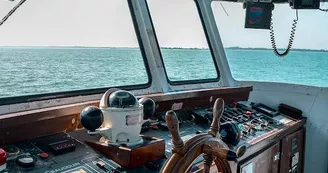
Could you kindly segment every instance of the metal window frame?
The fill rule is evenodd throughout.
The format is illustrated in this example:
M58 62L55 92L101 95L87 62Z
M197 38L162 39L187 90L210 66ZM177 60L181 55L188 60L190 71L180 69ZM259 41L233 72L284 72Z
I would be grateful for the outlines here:
M17 104L21 104L33 102L41 102L41 106L43 101L52 102L48 100L53 100L73 98L72 103L76 103L74 97L86 97L91 96L90 100L94 100L94 95L102 94L110 88L118 88L126 90L141 90L146 89L151 87L153 78L152 77L146 56L146 51L143 46L142 40L140 37L139 30L133 10L131 3L132 0L127 0L127 8L129 8L130 13L133 24L133 27L135 31L138 42L139 47L142 57L147 75L148 82L144 84L129 85L119 86L112 86L99 88L89 89L74 90L70 91L54 92L38 94L18 96L0 98L0 115L2 112L2 106L9 105ZM71 103L69 100L66 104L67 103ZM145 93L142 90L141 93ZM28 105L23 107L29 107ZM86 101L89 101L87 98Z
M222 83L225 86L236 86L236 83L232 75L223 44L221 38L217 25L214 15L213 10L211 5L213 1L219 1L217 0L194 0L196 1L198 5L204 21L206 27L206 31L208 34L209 41L212 46L214 54L214 56L218 64L217 64L220 70L221 75Z
M211 2L214 0L196 0L197 7L209 45L212 49L212 58L216 59L214 61L220 72L220 81L200 81L200 83L194 83L195 81L188 83L183 82L178 85L173 85L168 82L162 59L160 50L148 8L146 4L146 0L127 0L138 40L139 46L142 52L147 73L150 78L148 85L126 86L119 87L119 88L131 91L133 94L138 95L156 93L178 92L184 90L191 90L215 88L225 86L235 86L235 82L232 77L218 30L216 24L211 7ZM67 92L44 94L32 96L24 96L0 99L0 115L10 113L30 110L55 106L99 100L103 93L109 88L102 88L98 89L93 89Z
M174 81L170 80L166 69L163 57L160 46L159 45L159 41L158 41L155 29L149 8L147 0L145 0L145 3L148 13L151 24L152 30L153 28L154 35L156 42L156 47L158 47L159 51L159 57L160 57L163 64L163 66L167 82L171 85L187 85L192 84L207 83L211 83L220 81L220 71L217 64L216 60L214 57L213 49L212 46L209 41L209 37L207 32L206 31L206 27L204 19L200 10L199 5L196 0L195 1L196 8L202 25L203 31L205 35L207 43L208 44L211 56L211 57L213 61L217 76L216 78L199 79L185 80Z

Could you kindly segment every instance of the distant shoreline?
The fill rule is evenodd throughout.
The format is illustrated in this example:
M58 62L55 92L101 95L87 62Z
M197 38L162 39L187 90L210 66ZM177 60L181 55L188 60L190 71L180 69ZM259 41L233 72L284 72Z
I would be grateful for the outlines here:
M229 47L224 49L235 50L248 50L263 51L272 51L272 49L268 48L249 48L233 47ZM291 51L295 51L308 52L328 52L328 50L320 49L304 49L292 48ZM283 51L286 49L279 49L277 50Z
M139 47L99 47L81 46L0 46L0 48L29 48L33 49L42 48L49 48L68 49L79 49L77 48L86 49L139 49ZM228 47L224 49L233 50L243 50L252 51L250 50L259 51L272 51L272 49L270 48L252 48L234 47ZM306 49L292 48L291 51L311 52L328 52L328 50L322 49ZM174 47L162 47L162 49L181 49L200 50L208 50L208 48L192 48ZM280 51L284 51L284 49L279 49Z

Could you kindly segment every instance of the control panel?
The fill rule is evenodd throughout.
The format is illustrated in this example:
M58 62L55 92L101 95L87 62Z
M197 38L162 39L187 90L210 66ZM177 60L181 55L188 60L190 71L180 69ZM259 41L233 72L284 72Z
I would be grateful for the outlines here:
M76 139L74 136L83 138L84 134L80 132L75 132L71 133L61 133L28 141L24 141L7 145L3 147L7 154L7 169L1 172L16 173L30 172L41 173L83 173L106 172L121 172L121 167L110 160L98 154L82 142Z
M86 144L85 141L99 141L101 137L99 134L91 135L87 134L87 130L82 130L64 133L64 132L27 141L23 141L6 145L0 147L4 149L6 157L6 169L0 171L2 173L93 173L109 173L132 172L158 172L166 160L171 155L172 145L171 135L165 122L165 112L155 114L153 120L144 124L141 130L143 135L148 136L153 136L165 140L165 156L157 161L152 161L142 166L136 168L130 169L124 167L115 162L111 159L104 156ZM221 122L220 132L223 140L232 149L242 145L250 146L253 141L273 130L285 127L285 124L293 120L288 118L282 114L261 104L255 104L248 102L237 102L226 105L224 112L220 120ZM198 134L207 133L213 116L213 110L210 106L206 108L200 108L175 111L178 116L179 121L180 135L184 141ZM194 161L194 165L190 171L194 171L198 169L197 165L204 160L201 156Z
M248 146L251 142L275 129L283 128L285 125L293 120L280 113L277 111L262 104L257 104L244 101L246 102L237 102L225 106L224 112L220 120L221 125L220 127L220 131L222 139L231 149L237 148L239 146L244 145ZM184 140L188 139L200 133L207 133L208 130L212 121L213 110L210 106L209 108L200 108L189 110L184 110L176 111L180 122L180 134ZM145 135L154 136L165 139L166 141L166 150L169 155L173 145L170 142L171 137L164 119L164 113L162 113L158 115L157 114L158 120L150 126L148 130L143 129Z

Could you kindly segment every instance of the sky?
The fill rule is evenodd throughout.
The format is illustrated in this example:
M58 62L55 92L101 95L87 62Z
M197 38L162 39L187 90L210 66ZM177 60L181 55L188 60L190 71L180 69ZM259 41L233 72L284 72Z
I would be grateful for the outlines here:
M5 24L0 27L0 46L81 46L104 47L137 47L138 45L130 14L126 0L27 0L25 4L13 14ZM206 48L208 47L199 17L193 0L147 0L159 42L161 47L193 47ZM219 2L212 2L213 11L222 40L225 47L231 47L235 46L244 47L256 47L271 48L271 44L269 34L269 30L253 30L244 28L245 12L241 3ZM323 12L316 10L300 10L296 33L293 48L322 49L328 50L328 13ZM281 5L276 5L273 14L273 19L277 46L284 49L287 45L293 20L295 17L295 10L293 10L286 4ZM0 18L6 15L9 11L18 1L13 2L5 0L0 0ZM228 14L225 13L220 3L223 5ZM324 4L323 7L328 7L328 4Z

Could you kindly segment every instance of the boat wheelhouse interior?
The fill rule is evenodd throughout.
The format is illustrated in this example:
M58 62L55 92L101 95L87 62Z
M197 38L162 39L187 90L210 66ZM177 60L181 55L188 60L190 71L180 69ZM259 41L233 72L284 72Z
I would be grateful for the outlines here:
M171 172L272 173L328 173L328 119L326 115L328 99L327 76L324 72L327 68L326 51L304 50L313 48L326 49L327 36L315 34L326 32L328 22L320 21L327 17L324 3L317 0L222 1L212 0L158 0L66 1L62 0L50 1L23 0L1 2L0 15L5 16L0 23L0 45L5 45L0 48L0 173L59 173L160 172L167 173ZM288 49L278 49L280 28L292 27L291 32L284 36ZM302 57L310 52L319 53L313 60L322 62L311 66L309 62L303 62ZM317 26L303 22L319 16ZM270 49L262 49L263 45L269 43ZM293 45L301 48L293 53Z

